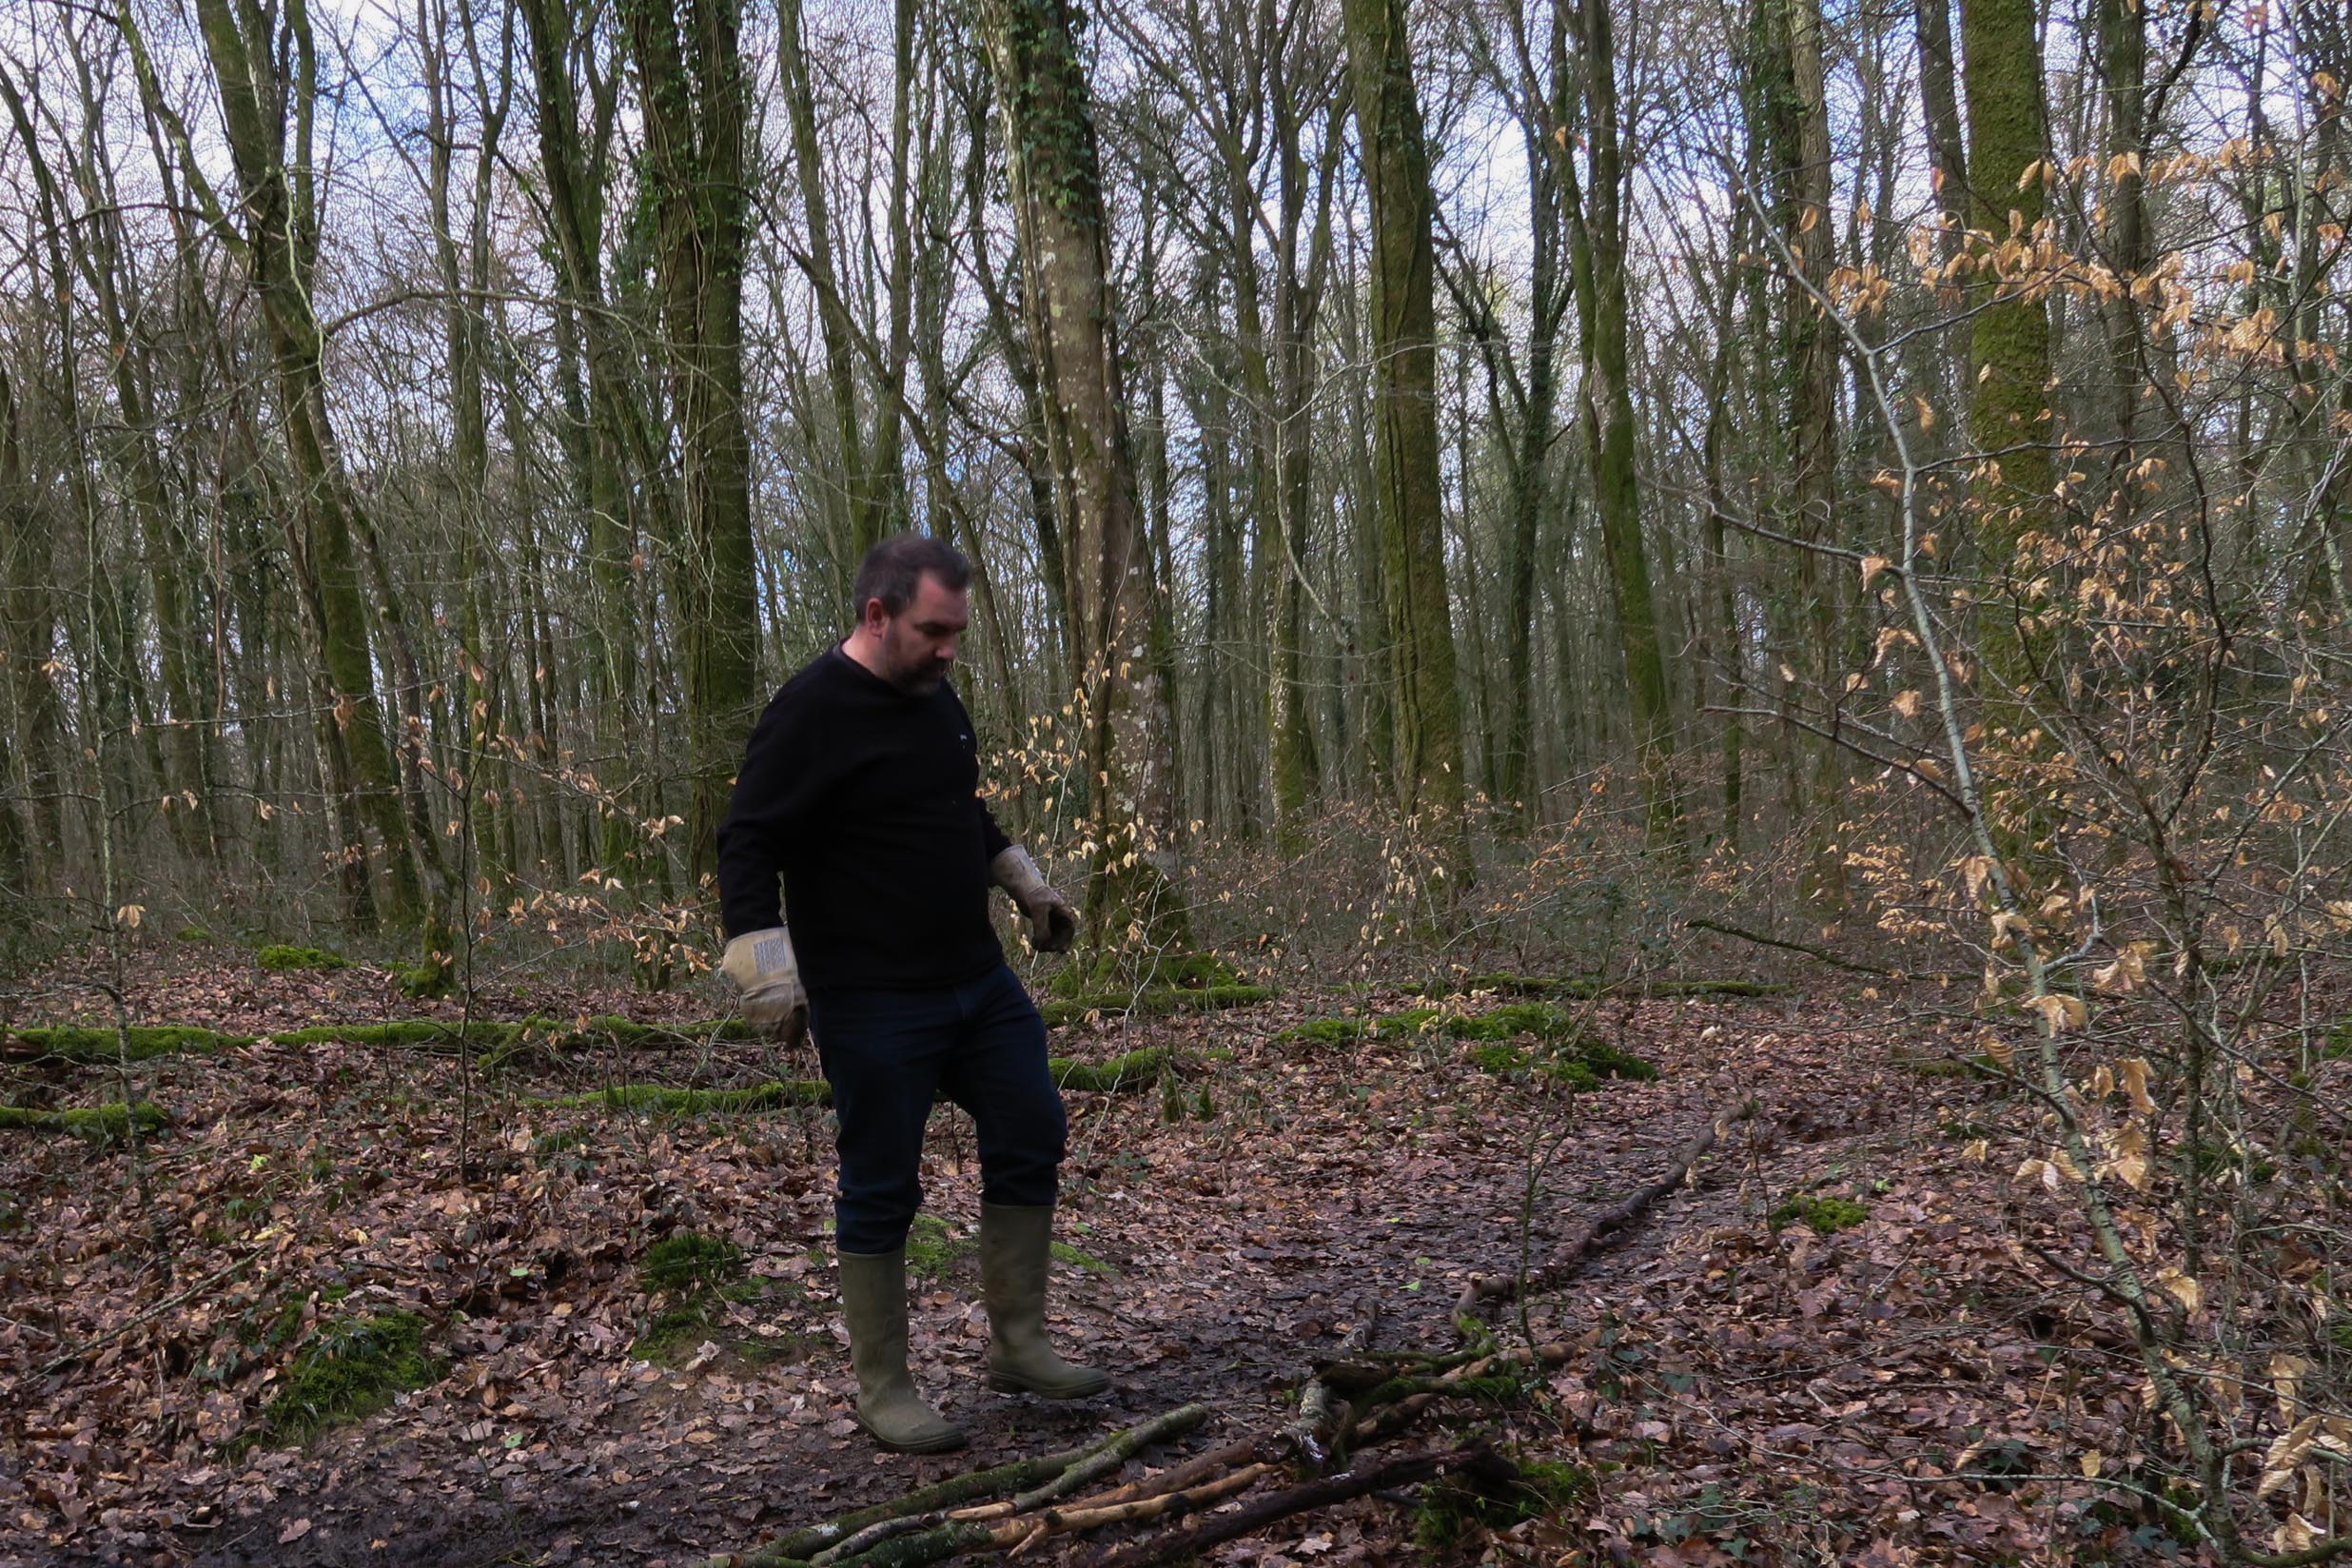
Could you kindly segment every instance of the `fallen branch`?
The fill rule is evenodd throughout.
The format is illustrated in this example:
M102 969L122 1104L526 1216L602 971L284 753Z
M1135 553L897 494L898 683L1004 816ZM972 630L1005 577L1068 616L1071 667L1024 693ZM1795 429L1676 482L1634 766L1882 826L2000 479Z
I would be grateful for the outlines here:
M1792 940L1768 936L1732 924L1700 917L1689 917L1684 921L1688 929L1712 931L1744 940L1754 944L1794 951L1841 970L1888 978L1894 974L1893 970L1851 960L1820 947Z
M1255 1461L1262 1440L1246 1436L1228 1442L1172 1468L1149 1475L1069 1505L1073 1509L1105 1507L1186 1490L1230 1468Z
M877 1521L931 1511L1032 1485L1084 1458L1089 1449L1081 1447L1012 1461L986 1470L960 1474L829 1521L799 1528L750 1553L721 1554L703 1560L698 1568L779 1568L801 1561Z
M1545 1288L1569 1275L1602 1240L1640 1220L1657 1203L1686 1184L1696 1162L1711 1149L1729 1122L1752 1113L1754 1106L1747 1104L1716 1113L1705 1129L1680 1151L1668 1174L1592 1217L1545 1264L1521 1275L1470 1276L1457 1299L1457 1311L1473 1313L1482 1303L1514 1299L1524 1290Z
M1090 1558L1090 1568L1147 1568L1186 1558L1217 1544L1255 1533L1279 1520L1394 1487L1418 1483L1451 1471L1469 1471L1493 1481L1517 1478L1516 1468L1480 1443L1402 1457L1380 1463L1362 1466L1264 1497L1235 1511L1197 1521L1193 1526L1118 1547Z
M1073 1505L1013 1521L1026 1531L1010 1547L1016 1553L1049 1536L1100 1528L1112 1524L1177 1517L1244 1492L1278 1467L1262 1461L1250 1463L1198 1485L1100 1506Z
M798 1563L858 1564L860 1568L920 1563L981 1546L1016 1544L1029 1534L1026 1525L997 1541L988 1522L948 1512L1006 1492L1043 1498L1063 1495L1057 1481L1077 1470L1071 1488L1125 1461L1139 1448L1192 1430L1207 1419L1209 1407L1195 1402L1090 1444L946 1479L905 1495L819 1524L802 1527L747 1554L722 1554L704 1560L700 1568L788 1568Z

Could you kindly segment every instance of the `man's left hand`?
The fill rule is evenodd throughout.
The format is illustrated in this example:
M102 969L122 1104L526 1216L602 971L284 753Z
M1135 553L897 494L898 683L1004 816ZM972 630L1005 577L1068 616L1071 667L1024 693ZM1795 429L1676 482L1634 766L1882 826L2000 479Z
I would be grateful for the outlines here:
M1065 952L1073 945L1076 932L1076 914L1067 900L1045 880L1029 853L1016 846L1002 851L990 863L990 883L1005 888L1029 920L1031 944L1044 952Z

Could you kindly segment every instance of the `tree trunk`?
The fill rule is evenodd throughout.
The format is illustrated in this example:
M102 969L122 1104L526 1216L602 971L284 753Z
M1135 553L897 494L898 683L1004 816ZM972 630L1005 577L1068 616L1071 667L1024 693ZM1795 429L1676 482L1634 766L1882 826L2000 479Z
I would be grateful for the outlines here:
M2030 268L2025 255L2047 208L2041 166L2048 154L2043 103L2043 69L2034 0L1962 0L1962 41L1968 112L1971 225L1990 236L1993 257L1977 260L1970 302L1976 306L1970 336L1970 438L1982 459L1975 489L1977 539L1984 573L1997 583L2010 578L2016 540L2048 515L2051 493L2050 329L2045 305L1990 276L2003 271L2013 277ZM1983 654L1994 677L2012 682L2023 676L2023 655L2005 611L1994 607L1979 622Z
M698 885L713 867L715 838L733 768L754 714L757 646L756 596L740 327L747 191L744 177L746 101L736 0L683 0L675 12L659 0L626 0L622 6L645 123L645 166L660 236L657 258L671 401L680 457L683 557L679 571L691 770L687 830L689 878Z
M336 719L353 767L360 814L381 840L390 877L392 916L398 923L423 931L428 951L441 951L442 912L426 909L426 878L401 802L401 783L375 691L355 531L360 512L330 418L321 360L323 343L313 302L319 239L312 137L317 65L305 0L289 0L272 22L252 11L242 22L226 0L199 0L198 15L218 87L244 221L236 241L266 320L277 372L280 418L293 472L303 488L301 515L287 517L288 530L304 532L317 588L315 632L320 661L333 694ZM278 70L290 61L296 74L283 83ZM294 144L289 153L285 115L291 111Z
M1370 351L1374 365L1375 500L1392 667L1394 784L1400 809L1425 821L1460 888L1468 884L1471 869L1463 807L1463 757L1455 653L1443 555L1434 320L1433 198L1421 118L1412 75L1403 0L1346 0L1343 11L1362 165L1371 213Z
M1629 373L1629 312L1624 175L1619 137L1614 42L1608 0L1556 0L1552 48L1556 72L1568 73L1567 43L1572 25L1578 44L1589 176L1580 191L1572 156L1576 130L1564 123L1548 138L1562 188L1579 319L1582 363L1578 401L1615 613L1649 836L1653 844L1680 848L1680 811L1675 785L1669 678L1643 532Z
M790 120L807 242L794 256L815 292L837 448L838 484L822 486L822 492L842 497L849 559L856 561L884 536L887 503L876 494L878 475L869 470L853 366L854 328L837 279L829 202L824 186L815 122L814 89L804 53L801 0L779 0L777 21L780 77ZM897 8L903 22L911 15L903 0Z
M1029 284L1025 299L1059 514L1068 530L1070 617L1088 728L1089 825L1096 849L1087 909L1092 940L1105 946L1139 944L1155 954L1190 946L1177 850L1166 694L1149 652L1152 584L1147 542L1138 523L1136 487L1111 301L1099 155L1068 0L982 0L980 18L996 81L1014 213Z

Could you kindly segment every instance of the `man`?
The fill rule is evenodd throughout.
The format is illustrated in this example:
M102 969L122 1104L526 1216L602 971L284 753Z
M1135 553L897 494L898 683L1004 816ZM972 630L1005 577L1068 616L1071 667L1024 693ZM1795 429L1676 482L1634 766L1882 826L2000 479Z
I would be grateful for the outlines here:
M870 550L855 578L856 629L780 689L755 728L717 843L727 947L720 970L741 989L746 1019L787 1044L813 1029L838 1121L837 1258L863 1427L887 1449L928 1453L961 1445L965 1435L918 1398L908 1372L904 1241L922 1196L918 1157L937 1089L974 1117L982 1168L981 1264L991 1335L987 1362L991 1386L1060 1399L1088 1396L1107 1385L1103 1372L1065 1362L1046 1341L1043 1313L1066 1113L1049 1071L1043 1019L1005 959L988 914L990 887L1005 887L1028 917L1038 948L1066 951L1075 935L1075 915L1021 848L1011 845L980 801L973 725L946 677L968 622L969 562L937 540L902 533Z

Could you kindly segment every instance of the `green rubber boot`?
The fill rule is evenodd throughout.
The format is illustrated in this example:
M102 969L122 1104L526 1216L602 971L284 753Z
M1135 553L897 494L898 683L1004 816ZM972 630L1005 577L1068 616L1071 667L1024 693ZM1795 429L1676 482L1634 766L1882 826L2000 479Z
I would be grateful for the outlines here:
M967 1440L963 1430L941 1417L916 1395L907 1365L908 1311L903 1249L870 1255L837 1252L841 1300L858 1387L856 1421L883 1448L900 1452L933 1453L963 1446Z
M987 1360L990 1385L1001 1391L1026 1391L1052 1400L1084 1398L1105 1390L1109 1381L1102 1370L1068 1363L1051 1348L1045 1335L1044 1305L1050 1265L1051 1208L983 1205L980 1241L983 1284L991 1331Z

